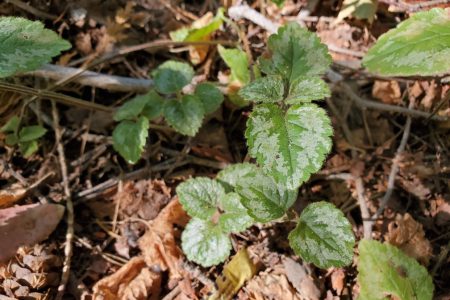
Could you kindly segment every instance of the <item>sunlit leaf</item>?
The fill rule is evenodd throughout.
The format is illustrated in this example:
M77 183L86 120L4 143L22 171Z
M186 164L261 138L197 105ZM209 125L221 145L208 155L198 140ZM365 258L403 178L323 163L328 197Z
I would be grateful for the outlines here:
M284 94L284 82L280 76L268 76L257 79L239 90L239 95L247 101L268 103L271 102L278 102L283 100Z
M250 80L250 73L248 67L248 60L247 56L245 52L237 48L227 49L220 45L218 47L219 54L231 71L230 82L236 81L236 80L243 84L247 84Z
M136 163L140 158L144 148L146 141L148 135L149 123L148 119L144 117L140 117L136 122L127 120L122 121L116 126L113 132L113 146L116 151L128 162L132 164Z
M171 126L177 131L183 134L191 136L195 136L202 124L203 118L205 114L203 103L201 101L198 97L191 95L184 95L181 101L177 100L170 100L165 102L163 115L166 119L167 123Z
M258 163L265 172L272 175L278 183L284 184L289 189L296 189L314 173L320 169L326 156L331 149L332 143L331 137L332 133L331 122L325 111L315 104L293 105L285 113L277 106L273 104L264 104L255 107L249 118L245 135L249 149L249 154L256 159Z
M259 222L268 222L272 220L277 219L283 216L287 210L297 200L297 190L287 190L286 187L281 184L277 184L273 178L264 174L261 170L257 169L256 171L250 172L239 180L236 184L236 191L242 198L241 200L243 205L247 208L249 215Z
M30 71L38 68L44 64L49 62L52 57L59 55L61 51L67 50L71 47L70 43L62 39L54 32L44 28L44 25L38 21L31 21L23 18L11 17L0 17L0 78L13 75L18 72Z
M353 248L355 243L355 239L352 230L351 225L342 212L331 203L323 202L318 202L309 205L304 209L299 219L297 226L289 235L289 242L295 253L301 257L305 261L314 263L317 266L324 269L332 266L339 267L345 266L351 264L353 256Z
M386 76L432 76L450 73L450 19L448 10L440 8L434 8L428 11L419 12L413 15L408 19L402 22L394 29L390 30L381 36L372 48L371 47L363 60L363 65L371 72Z
M432 279L425 268L419 264L416 260L408 256L396 247L388 244L381 244L380 242L371 240L362 240L359 244L358 275L358 280L360 288L360 294L358 299L381 300L389 298L394 299L410 300L417 299L429 300L433 299L433 292L434 288Z
M197 178L190 179L180 184L176 189L180 202L185 210L190 216L205 220L210 219L216 212L221 198L225 196L224 188L216 181L205 177L199 177Z
M171 60L163 63L157 69L152 72L152 76L154 81L155 87L157 91L163 94L170 94L178 92L185 86L190 83L195 73L193 69L189 64Z
M218 30L223 23L224 17L224 8L219 8L215 17L213 17L208 15L194 22L191 26L182 28L176 31L173 31L169 33L172 40L177 41L198 41L202 40L206 37L213 33L214 31ZM208 19L211 21L204 21Z
M231 242L227 233L223 232L219 226L209 221L193 218L187 225L184 230L182 236L182 248L188 259L197 263L204 267L208 267L222 262L229 256L231 248Z

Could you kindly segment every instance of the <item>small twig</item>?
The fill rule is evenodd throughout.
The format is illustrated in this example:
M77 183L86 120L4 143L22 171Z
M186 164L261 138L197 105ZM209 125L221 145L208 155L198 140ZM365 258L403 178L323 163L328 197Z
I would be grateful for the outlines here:
M246 5L241 5L230 7L228 11L228 15L233 19L238 20L244 18L258 25L267 31L272 34L276 32L279 26L252 8L245 4Z
M72 198L69 184L69 180L64 150L61 140L62 140L62 134L59 125L59 115L57 109L56 102L52 100L52 114L54 122L55 139L56 139L59 161L63 182L64 197L66 201L67 219L67 224L66 241L64 251L65 256L61 278L56 297L55 300L61 300L63 297L65 289L70 277L71 262L73 249L74 227L74 215Z
M380 0L380 2L388 4L399 8L403 11L414 12L421 10L427 9L434 6L450 3L450 0L434 0L423 2L415 3L413 4L407 3L401 0L400 1L390 0Z
M357 95L349 85L343 82L341 82L335 87L345 93L349 98L351 100L355 102L359 106L365 108L371 108L384 111L395 112L401 113L406 115L410 117L419 118L428 118L435 121L447 121L449 117L446 117L435 115L425 112L399 106L391 105L373 101L363 98Z
M329 179L339 179L347 181L353 181L355 185L357 195L357 199L360 209L363 222L363 234L365 239L371 239L372 226L370 222L370 214L366 203L366 199L364 195L364 186L361 177L356 177L349 173L341 173L339 174L333 174L326 177Z
M390 199L395 187L395 179L399 170L399 164L402 155L406 147L407 142L410 132L412 121L412 117L408 115L406 122L401 141L399 146L393 159L392 160L392 164L390 173L388 178L388 182L386 192L380 202L380 207L372 217L372 221L371 222L373 227L374 222L383 212L386 206ZM411 98L408 109L412 109L414 106L414 98Z
M58 16L41 11L19 0L6 0L6 3L10 3L29 13L34 15L38 17L43 19L47 19L54 20L58 18Z

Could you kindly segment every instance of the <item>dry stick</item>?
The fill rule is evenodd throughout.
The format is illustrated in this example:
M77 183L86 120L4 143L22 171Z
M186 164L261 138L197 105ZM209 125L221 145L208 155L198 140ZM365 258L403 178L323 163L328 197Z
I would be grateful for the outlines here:
M450 3L450 0L433 0L425 2L418 3L412 4L401 1L389 0L380 0L380 2L395 6L404 10L405 11L414 12L432 7L433 6L441 5L442 4L446 4Z
M67 223L66 242L64 250L65 258L61 278L60 284L57 291L56 300L61 300L64 294L65 288L70 276L71 261L73 249L74 223L74 218L73 203L71 197L71 192L69 186L69 181L66 160L63 146L61 142L62 138L62 134L59 125L59 116L55 101L52 101L52 114L54 122L55 139L56 139L58 153L63 182L64 196L66 201L67 217Z
M405 127L400 144L393 159L390 173L388 179L388 183L386 192L383 197L380 203L380 207L372 217L370 223L371 221L371 227L373 226L374 222L383 212L386 206L390 199L395 187L395 179L397 174L399 170L399 164L401 156L405 149L406 145L410 132L412 121L412 117L408 115L406 122ZM411 98L408 109L411 109L414 105L414 98Z
M58 18L58 16L41 11L19 0L6 0L6 3L10 3L16 6L29 13L41 18L46 19L54 20Z
M363 222L363 233L365 239L371 239L371 231L372 225L370 222L370 214L366 203L366 199L364 195L364 186L361 177L356 177L349 173L341 173L339 174L335 174L327 176L328 179L339 179L348 181L352 181L354 182L357 194L357 199L360 209Z

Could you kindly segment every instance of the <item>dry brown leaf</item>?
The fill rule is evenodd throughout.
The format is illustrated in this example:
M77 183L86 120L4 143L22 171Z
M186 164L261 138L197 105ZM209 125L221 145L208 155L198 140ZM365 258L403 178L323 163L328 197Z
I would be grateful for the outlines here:
M143 257L139 256L133 258L129 261L116 272L109 276L98 281L93 288L93 298L97 300L133 300L158 299L160 289L161 273L151 272L147 266Z
M298 293L302 296L302 299L308 299L312 300L319 299L321 293L320 291L314 282L313 278L308 275L307 271L304 266L294 260L290 258L286 258L283 260L283 264L287 278L290 282L296 289Z
M338 269L334 269L331 274L331 281L332 287L336 292L336 294L341 295L342 292L345 286L345 271L341 268L336 268Z
M372 96L377 99L384 103L389 104L400 104L402 99L400 87L397 81L383 81L375 80L372 90Z
M177 245L176 238L179 234L176 230L175 225L183 227L187 224L189 218L179 202L178 199L174 199L166 206L154 220L150 222L149 229L139 240L139 246L142 252L148 266L153 269L155 268L164 271L168 270L170 273L170 279L178 281L182 276L182 270L181 265L183 256L181 250Z
M32 245L45 239L53 232L60 221L64 213L64 206L53 204L32 204L3 209L0 210L0 237L2 241L9 241L0 243L0 261L6 260L15 254L19 247L25 245Z
M26 195L27 191L28 190L24 188L20 185L16 184L9 187L0 190L0 208L6 207L10 206L19 201Z
M425 233L422 225L414 220L410 214L406 213L404 216L398 215L395 222L388 224L388 232L385 237L387 242L398 247L408 255L416 259L424 265L428 265L432 252L432 248L429 240L425 238Z
M281 274L267 273L265 272L249 281L246 287L247 294L249 299L262 300L277 300L281 299L286 300L302 300L293 287L289 284L288 280L285 275Z

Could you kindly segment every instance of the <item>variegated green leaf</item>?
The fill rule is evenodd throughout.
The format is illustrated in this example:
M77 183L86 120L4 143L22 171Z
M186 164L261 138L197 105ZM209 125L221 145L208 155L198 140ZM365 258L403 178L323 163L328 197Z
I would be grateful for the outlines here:
M257 172L258 168L256 165L248 163L240 163L238 164L233 164L222 170L217 174L217 180L223 184L227 190L227 191L231 191L235 189L237 183L246 175L251 172Z
M223 232L219 226L209 221L193 218L190 221L185 228L182 235L182 248L188 259L197 263L205 267L209 267L221 263L229 256L231 248L231 242L227 233Z
M358 280L360 288L360 293L358 299L365 300L377 300L392 299L412 300L414 299L429 300L433 299L433 289L434 289L432 277L428 274L427 269L421 265L414 259L410 257L394 246L387 244L383 244L377 241L363 240L359 242L358 276Z
M419 12L413 15L408 19L402 22L395 28L382 35L368 52L363 60L363 65L370 71L385 76L432 76L450 73L450 19L448 10L440 8L434 8L428 11Z
M116 151L128 162L132 164L136 163L140 158L144 148L148 134L149 123L148 119L144 117L140 117L136 122L125 120L119 123L115 128L113 132L113 146Z
M285 101L286 103L291 104L299 104L305 102L310 102L314 100L318 100L323 99L330 96L331 94L330 90L327 84L320 77L316 76L311 76L307 77L300 77L293 82L290 87L289 94Z
M314 263L318 267L326 269L332 266L339 267L345 266L351 264L353 256L353 248L355 243L355 239L352 230L351 225L342 212L331 203L323 202L318 202L309 205L305 208L300 217L297 226L289 235L289 242L295 253L301 257L305 261Z
M176 189L179 200L185 210L190 216L205 220L210 219L217 211L220 199L225 196L224 188L217 181L204 177L199 177L197 178L190 179L180 184Z
M29 71L36 69L50 61L52 57L59 55L61 51L69 49L71 47L70 43L62 39L54 32L44 28L43 22L35 21L31 21L23 18L9 17L0 17L0 78L13 75L18 72Z
M236 193L229 193L221 199L220 204L221 209L225 212L219 217L219 225L221 226L222 230L228 233L234 232L238 232L243 231L249 227L255 222L252 217L249 216L247 210L241 203L241 197Z
M256 171L250 172L236 183L236 191L242 198L242 204L247 208L249 215L259 222L268 222L272 220L277 219L283 216L287 210L297 200L297 190L287 190L283 184L275 182L273 178L264 174L259 168Z
M320 76L326 72L331 62L331 57L328 53L328 48L322 44L316 34L310 32L295 22L291 22L284 26L279 28L278 33L274 34L269 37L268 45L269 51L268 55L262 55L259 60L262 71L269 75L278 75L288 81L290 85L297 79L302 76Z
M168 124L173 127L176 131L189 136L195 136L202 124L203 118L205 113L203 104L200 99L196 96L192 95L184 95L181 100L181 101L173 99L165 102L163 114Z
M279 76L268 76L260 78L241 88L238 94L247 101L268 103L273 102L278 102L283 100L284 92L284 84L282 78Z
M273 104L264 104L255 107L249 118L245 135L249 149L249 154L254 158L267 174L271 174L275 178L276 182L284 184L289 189L296 189L314 173L320 169L326 156L331 149L332 143L331 137L332 133L331 122L325 111L315 104L294 105L284 114L280 108Z

